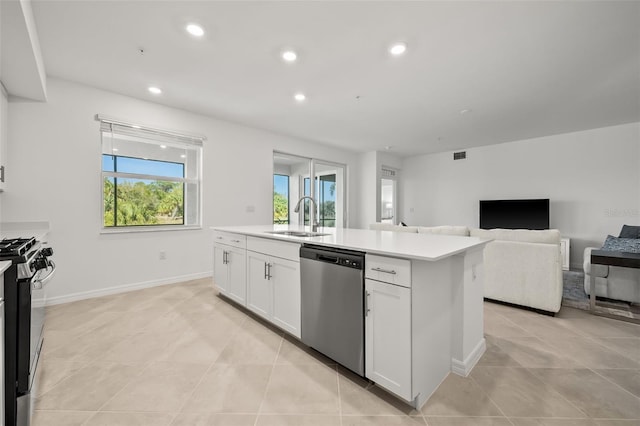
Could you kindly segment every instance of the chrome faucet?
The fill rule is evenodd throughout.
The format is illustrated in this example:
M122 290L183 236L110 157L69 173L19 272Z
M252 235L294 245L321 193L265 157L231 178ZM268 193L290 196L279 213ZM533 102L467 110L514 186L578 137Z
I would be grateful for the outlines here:
M318 207L317 206L316 202L312 197L308 196L302 196L298 201L294 209L294 212L297 213L299 212L301 202L305 199L309 199L313 204L314 206L313 217L312 232L317 232L318 224L317 217L315 213L316 212Z

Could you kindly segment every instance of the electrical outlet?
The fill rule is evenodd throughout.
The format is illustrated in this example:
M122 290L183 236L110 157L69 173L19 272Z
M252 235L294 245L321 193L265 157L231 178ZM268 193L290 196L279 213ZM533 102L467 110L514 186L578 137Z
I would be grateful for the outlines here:
M162 260L166 260L166 252L164 251L160 251L159 254L159 259Z

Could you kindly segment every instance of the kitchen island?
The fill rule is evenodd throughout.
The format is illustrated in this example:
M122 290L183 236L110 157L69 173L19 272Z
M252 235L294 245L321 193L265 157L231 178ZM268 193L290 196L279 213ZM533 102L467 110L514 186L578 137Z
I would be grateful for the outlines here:
M483 332L483 278L482 252L487 241L479 238L350 229L321 228L317 233L310 233L307 227L267 226L214 227L214 283L222 295L254 312L296 337L300 339L300 245L309 244L365 252L365 283L367 306L365 325L365 351L366 377L416 408L420 408L450 372L466 376L484 353L486 347Z

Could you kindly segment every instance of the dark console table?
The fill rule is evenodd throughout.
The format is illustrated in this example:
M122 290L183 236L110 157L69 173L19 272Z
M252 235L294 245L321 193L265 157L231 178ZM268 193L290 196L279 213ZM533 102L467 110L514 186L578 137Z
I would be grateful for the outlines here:
M602 250L593 250L591 253L591 264L597 264L633 268L640 268L640 254L623 252L618 252ZM636 323L640 323L640 314L611 307L596 306L596 294L595 287L596 279L594 274L591 274L590 291L590 309L595 314Z

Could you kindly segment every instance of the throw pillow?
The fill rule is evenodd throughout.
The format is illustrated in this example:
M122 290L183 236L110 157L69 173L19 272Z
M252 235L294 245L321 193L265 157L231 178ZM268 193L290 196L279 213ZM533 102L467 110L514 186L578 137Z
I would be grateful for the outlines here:
M619 238L624 238L639 239L640 237L640 226L636 226L624 225L623 226L620 233Z
M624 238L615 237L608 235L601 250L623 252L636 253L640 253L640 239Z

